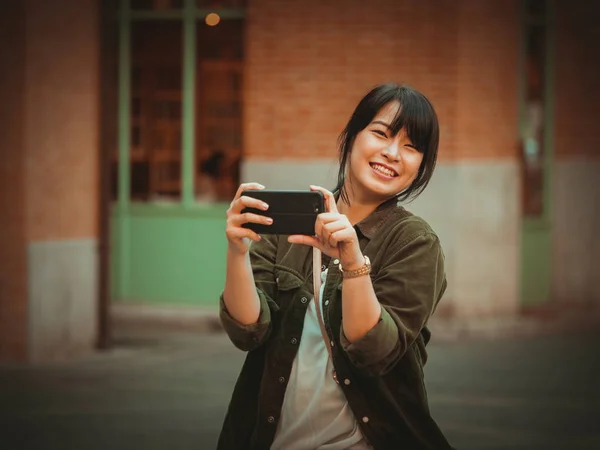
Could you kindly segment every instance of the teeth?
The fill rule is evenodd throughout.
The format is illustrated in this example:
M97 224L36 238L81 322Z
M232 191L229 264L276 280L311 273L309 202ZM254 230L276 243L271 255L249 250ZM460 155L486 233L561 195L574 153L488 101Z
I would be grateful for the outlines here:
M382 166L377 164L374 164L372 167L376 170L388 176L392 177L396 175L393 171Z

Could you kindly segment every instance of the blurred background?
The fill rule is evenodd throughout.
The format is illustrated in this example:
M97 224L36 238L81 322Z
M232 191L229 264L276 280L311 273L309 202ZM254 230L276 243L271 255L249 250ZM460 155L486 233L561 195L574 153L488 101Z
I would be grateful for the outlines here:
M270 188L305 189L310 184L334 187L337 164L336 140L360 98L377 83L391 81L409 84L425 93L436 107L442 128L438 166L430 187L406 208L425 218L439 234L445 251L449 288L430 324L434 335L426 374L434 415L455 446L466 449L599 449L600 390L593 375L600 364L595 345L600 314L600 191L599 82L600 1L590 0L196 0L4 0L0 2L0 256L0 449L164 448L213 448L243 355L232 347L219 328L216 311L225 276L225 212L240 182L257 181Z

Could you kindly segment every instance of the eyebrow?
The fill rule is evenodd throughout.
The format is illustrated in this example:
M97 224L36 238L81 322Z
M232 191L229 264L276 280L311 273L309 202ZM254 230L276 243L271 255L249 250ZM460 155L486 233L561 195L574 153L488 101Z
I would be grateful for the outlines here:
M372 122L371 121L371 125L375 124L379 124L384 126L388 128L389 129L391 129L391 125L381 120L376 120ZM409 139L409 144L405 144L408 146L414 148L418 150L416 146L411 142L413 141Z
M379 124L384 126L388 128L389 129L391 125L383 121L379 120L376 120L371 123L372 124Z

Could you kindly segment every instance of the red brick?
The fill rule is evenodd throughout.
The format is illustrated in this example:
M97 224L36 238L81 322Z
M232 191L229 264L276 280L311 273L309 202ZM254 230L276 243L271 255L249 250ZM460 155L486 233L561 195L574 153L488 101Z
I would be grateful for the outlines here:
M592 0L574 0L570 2L557 2L557 16L556 51L556 79L555 126L556 132L555 153L558 158L570 156L600 157L600 135L598 131L598 123L600 116L600 59L598 55L598 43L600 39L600 2Z
M375 84L387 81L403 82L422 90L434 103L441 121L441 140L440 159L465 158L512 158L516 155L517 131L517 66L520 47L520 26L517 0L459 0L394 2L379 0L368 3L344 0L290 0L283 6L277 0L254 0L249 3L246 50L245 129L245 152L250 157L274 158L285 157L300 158L333 157L336 153L336 139L360 97Z

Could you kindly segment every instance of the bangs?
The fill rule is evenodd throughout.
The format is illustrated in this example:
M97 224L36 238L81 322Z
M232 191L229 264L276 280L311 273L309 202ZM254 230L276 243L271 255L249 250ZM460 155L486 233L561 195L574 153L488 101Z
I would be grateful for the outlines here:
M389 127L389 131L395 136L404 129L413 146L424 155L417 176L411 185L397 195L398 200L405 201L416 197L423 191L430 181L436 164L439 142L439 127L438 118L434 108L425 95L409 86L391 83L377 85L361 99L339 137L339 166L336 186L334 191L339 190L341 198L345 203L349 204L349 199L345 188L346 172L349 165L349 156L356 136L370 124L381 109L392 102L397 102L399 107Z
M404 127L408 137L414 146L422 153L426 153L430 147L434 136L435 124L436 120L433 108L429 102L425 97L414 91L408 91L400 88L392 100L398 101L400 106L390 126L390 130L394 136Z

